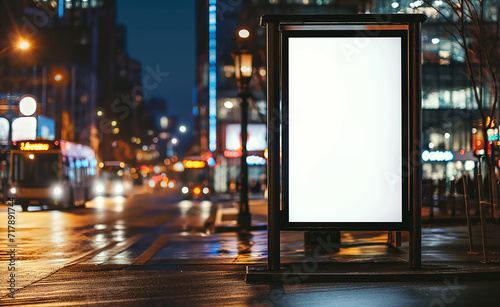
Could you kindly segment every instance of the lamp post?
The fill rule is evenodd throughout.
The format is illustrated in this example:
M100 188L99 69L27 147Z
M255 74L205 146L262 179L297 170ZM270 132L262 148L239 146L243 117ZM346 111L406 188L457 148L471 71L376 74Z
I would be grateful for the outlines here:
M240 106L241 110L241 144L242 148L240 181L241 185L240 194L240 209L238 215L238 224L241 230L248 231L251 225L251 216L249 211L248 198L248 167L246 159L248 154L247 149L247 139L248 103L248 99L250 95L248 89L248 85L252 76L252 55L250 51L246 49L240 49L233 53L235 66L235 76L240 91L239 96L241 100ZM248 38L248 31L242 29L239 34L241 38ZM246 36L242 36L242 32L246 34Z

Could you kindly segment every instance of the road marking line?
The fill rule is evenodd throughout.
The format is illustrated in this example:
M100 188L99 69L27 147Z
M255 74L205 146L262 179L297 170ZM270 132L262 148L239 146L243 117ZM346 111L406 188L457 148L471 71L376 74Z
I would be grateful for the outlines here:
M118 243L117 241L112 241L105 246L101 248L94 250L92 250L83 255L79 257L74 258L74 259L69 261L65 266L69 266L74 265L80 262L82 262L93 257L103 251L107 249L112 247Z
M94 264L102 264L106 261L112 258L123 251L124 251L130 247L138 241L145 235L143 234L137 234L128 240L120 242L117 243L116 246L105 252L109 253L108 254L107 259L101 262L97 262Z
M166 235L162 235L158 237L158 238L149 248L133 261L130 265L142 265L145 263L157 253L168 241L168 236Z

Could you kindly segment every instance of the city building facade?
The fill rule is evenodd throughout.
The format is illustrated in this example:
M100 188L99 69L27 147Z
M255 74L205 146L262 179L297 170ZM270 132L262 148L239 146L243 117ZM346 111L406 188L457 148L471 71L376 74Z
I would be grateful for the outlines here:
M423 163L422 176L424 180L451 182L467 173L472 176L478 173L478 157L475 150L485 147L477 143L481 138L480 119L471 84L466 72L464 53L460 45L449 36L443 25L443 19L432 6L438 8L443 5L443 1L426 1L386 0L360 1L266 0L243 1L208 0L198 2L198 42L197 98L193 110L198 119L198 148L202 155L214 157L217 163L213 169L214 185L217 191L226 192L230 190L231 182L238 179L240 162L238 158L240 152L228 143L228 137L238 132L231 132L240 122L238 90L234 76L234 61L231 55L237 47L237 31L243 27L250 31L250 44L253 54L253 76L250 86L252 94L249 115L250 125L266 124L265 43L265 33L259 25L259 18L265 14L351 14L367 13L388 14L424 14L429 18L422 26L423 78L422 83L422 155ZM498 2L489 1L484 18L489 22L498 24L500 11ZM265 166L250 166L250 181L265 177ZM493 97L485 87L485 107L490 106ZM248 153L253 156L264 157L265 150ZM498 121L497 110L490 117ZM497 151L498 144L491 143ZM481 168L485 171L484 162Z
M147 111L144 105L141 83L141 64L128 56L126 49L126 28L116 25L116 0L61 0L57 1L37 0L4 0L0 5L0 32L5 33L0 40L0 95L5 98L0 103L6 110L10 108L10 116L0 114L1 122L12 121L12 117L18 116L15 96L32 95L38 102L38 123L47 122L49 132L36 137L50 139L61 139L89 145L96 151L99 160L122 160L134 164L136 157L136 147L143 146L130 142L131 137L148 136L143 124L147 116ZM6 136L1 142L3 152L2 159L3 169L1 173L3 182L7 182L9 141L12 129L8 123L7 133L2 132L1 137ZM20 40L26 41L29 46L26 50L18 50L17 45ZM118 146L122 146L122 150L114 150Z

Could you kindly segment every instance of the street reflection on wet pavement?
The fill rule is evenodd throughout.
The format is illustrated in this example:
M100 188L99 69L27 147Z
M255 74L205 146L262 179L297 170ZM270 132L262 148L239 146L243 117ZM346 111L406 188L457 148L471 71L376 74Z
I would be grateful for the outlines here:
M16 287L20 289L63 268L78 265L93 267L116 267L163 266L175 263L225 265L265 264L267 260L267 230L254 230L248 235L242 235L235 231L213 232L217 209L223 207L220 201L183 200L175 193L153 193L146 191L130 197L98 197L87 203L85 208L61 211L53 210L41 210L30 212L18 212L16 235L18 245L17 282ZM317 253L315 248L304 246L304 232L281 231L281 263L305 262L309 261L338 263L399 262L408 262L408 243L404 241L401 247L395 248L387 245L387 232L379 231L341 232L341 244L336 246L335 252ZM422 258L426 261L462 261L465 254L469 261L481 261L481 253L467 255L468 240L465 226L441 228L437 227L423 229L422 242ZM251 207L252 217L257 222L265 221L265 200ZM480 231L477 225L473 229L476 251L480 249ZM491 238L499 238L499 228L488 226ZM7 245L6 225L3 225L0 244ZM500 261L500 255L493 251L489 256L492 261ZM1 254L0 260L8 261L7 254ZM7 289L1 289L0 294L5 296ZM0 210L6 211L5 207L0 206Z

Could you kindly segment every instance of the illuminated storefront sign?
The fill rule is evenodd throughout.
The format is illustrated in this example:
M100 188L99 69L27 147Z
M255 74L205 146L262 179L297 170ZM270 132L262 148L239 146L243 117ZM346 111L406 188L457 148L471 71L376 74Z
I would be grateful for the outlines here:
M265 124L248 124L247 127L248 136L247 141L247 151L264 151L267 147L267 129ZM232 151L239 150L241 151L241 124L228 124L225 129L226 130L225 145L226 149Z
M265 165L266 163L266 159L260 156L252 155L253 156L248 156L246 159L248 165Z
M224 156L227 158L237 158L242 156L242 151L240 150L225 150L224 152Z
M35 143L25 142L21 142L20 145L20 150L25 151L45 151L49 150L49 144L45 143Z
M430 152L426 150L422 154L422 160L426 162L429 161L452 161L454 157L453 153L450 151L430 151Z
M205 167L206 163L204 161L194 160L184 160L183 163L184 167L187 168L201 168Z

